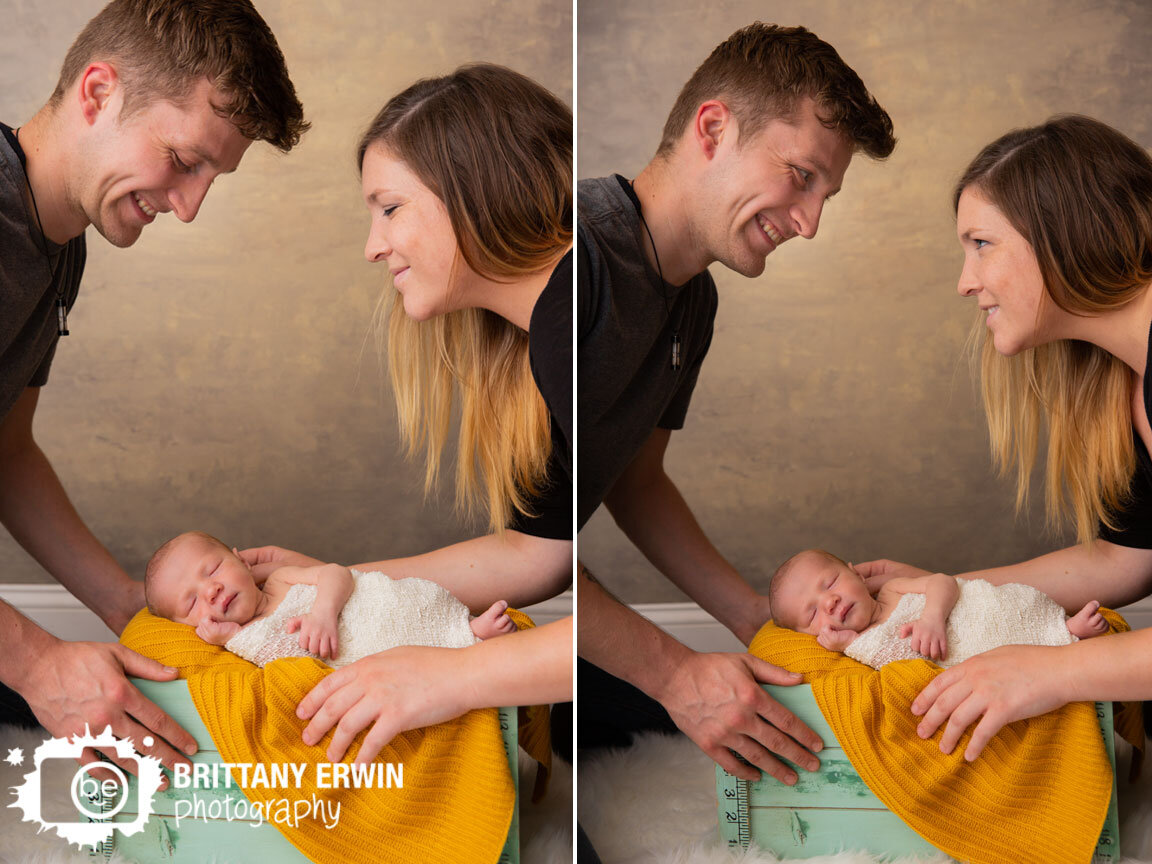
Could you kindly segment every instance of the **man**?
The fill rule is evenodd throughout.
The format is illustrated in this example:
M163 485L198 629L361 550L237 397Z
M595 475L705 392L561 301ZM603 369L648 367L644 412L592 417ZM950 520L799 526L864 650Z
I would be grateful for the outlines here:
M711 340L718 293L706 268L715 261L750 278L763 273L766 256L792 237L814 238L825 202L837 193L852 156L858 149L879 160L895 149L891 120L833 48L802 27L786 28L758 23L740 30L715 49L683 88L669 116L656 156L632 183L619 176L581 181L578 188L579 526L603 503L629 538L662 573L747 644L770 615L768 600L747 583L710 543L662 465L671 431L682 427L698 373ZM579 577L579 746L625 746L640 728L681 729L714 760L736 776L757 780L760 768L786 783L796 783L796 774L773 754L813 771L821 740L756 683L796 684L800 678L745 654L695 653L620 603L581 565Z
M92 19L70 48L53 95L31 120L16 130L0 124L0 410L0 521L31 555L118 633L144 604L142 583L131 580L79 518L32 432L36 404L78 290L85 263L85 230L90 224L113 245L127 248L158 215L171 212L183 222L192 222L214 178L235 170L252 140L266 140L286 153L308 127L274 36L248 0L115 0ZM118 645L57 640L6 604L0 605L0 720L41 724L56 737L111 725L115 734L141 742L151 733L157 740L150 752L170 767L196 750L193 738L127 681L126 675L170 681L177 673Z

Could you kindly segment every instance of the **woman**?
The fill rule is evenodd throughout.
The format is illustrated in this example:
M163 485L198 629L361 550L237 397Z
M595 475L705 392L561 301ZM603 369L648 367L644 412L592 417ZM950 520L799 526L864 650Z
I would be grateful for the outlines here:
M455 403L460 414L455 483L458 505L486 515L491 534L418 556L357 565L398 578L419 576L443 585L476 612L500 597L519 607L561 593L571 583L571 352L572 126L570 109L538 84L510 69L478 63L444 77L420 81L387 102L362 138L358 151L364 197L372 217L365 257L388 268L392 284L387 311L387 354L402 436L409 455L424 456L427 489L435 485ZM569 618L535 629L490 640L465 649L399 648L369 657L334 672L304 698L296 713L309 720L303 739L313 745L336 725L326 758L339 762L355 735L371 725L356 762L368 762L399 732L448 720L474 708L561 701L571 698L572 626ZM304 556L272 546L243 553L251 563L304 560Z
M1152 339L1152 162L1145 150L1112 128L1086 117L1064 115L1035 128L1012 131L983 149L956 186L957 231L966 256L958 293L975 299L983 314L982 387L994 458L1002 472L1017 469L1017 506L1025 502L1041 424L1048 429L1046 510L1053 521L1066 514L1076 527L1079 544L1019 564L961 575L997 583L1020 582L1040 588L1070 610L1094 598L1113 608L1152 594L1152 382L1147 378ZM949 754L967 728L976 723L964 756L972 761L1004 724L1050 711L1071 701L1152 699L1152 631L1144 630L1057 648L1008 646L977 656L940 674L913 702L912 712L923 715L917 732L927 739L947 720L939 747ZM857 568L866 576L883 579L919 569L879 560Z

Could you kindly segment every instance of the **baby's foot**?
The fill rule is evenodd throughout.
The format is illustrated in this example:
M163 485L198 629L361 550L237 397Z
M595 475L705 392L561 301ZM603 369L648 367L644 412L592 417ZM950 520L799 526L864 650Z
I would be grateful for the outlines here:
M1107 632L1109 627L1108 623L1099 612L1100 605L1099 601L1091 601L1074 616L1066 620L1069 632L1081 639L1091 638Z
M501 600L494 603L491 607L471 621L471 629L476 636L481 639L486 639L514 632L516 628L510 617L506 613L509 604L505 601Z

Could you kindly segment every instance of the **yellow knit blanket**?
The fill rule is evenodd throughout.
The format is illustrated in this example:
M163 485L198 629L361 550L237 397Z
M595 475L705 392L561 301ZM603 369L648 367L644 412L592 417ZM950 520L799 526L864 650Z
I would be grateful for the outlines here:
M943 727L929 740L921 740L915 731L920 719L909 710L913 699L942 669L924 660L897 661L876 670L819 646L814 637L781 628L769 621L756 635L748 652L783 668L804 674L818 705L854 767L875 795L928 842L955 858L975 864L1017 864L1024 849L1029 861L1080 864L1090 861L1107 814L1114 779L1092 703L1074 703L1042 716L1010 724L994 737L977 760L969 764L962 756L972 731L968 730L950 756L938 749ZM1117 715L1117 731L1135 733L1130 715ZM1130 629L1118 614L1102 609L1115 630Z
M303 786L289 795L341 804L339 824L328 830L320 819L302 819L297 826L277 825L288 840L313 861L323 864L385 864L495 862L501 853L511 823L515 798L496 709L475 710L455 720L400 734L376 757L378 762L403 764L403 788L320 789L315 786L315 769L305 770ZM225 763L327 763L325 754L332 732L311 748L300 739L305 723L296 717L296 707L309 690L333 670L311 657L277 660L262 669L220 648L201 641L189 627L140 611L125 629L120 641L133 650L180 670L196 707ZM546 707L522 717L521 744L547 768L550 763ZM252 802L284 798L284 790L261 787L243 789ZM343 761L353 760L366 733L358 734ZM519 628L534 626L524 614L508 610Z

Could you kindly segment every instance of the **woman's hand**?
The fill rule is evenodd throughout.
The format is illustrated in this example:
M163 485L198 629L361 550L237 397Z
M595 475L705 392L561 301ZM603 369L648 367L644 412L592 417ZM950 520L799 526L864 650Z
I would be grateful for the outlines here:
M931 575L932 571L887 559L879 559L851 566L864 579L869 591L874 594L887 582L894 578L901 577L919 577Z
M913 715L924 715L916 732L926 740L947 720L947 726L941 738L940 751L950 754L967 728L978 721L965 752L965 758L971 762L979 756L990 739L1006 724L1049 712L1073 700L1073 690L1066 678L1067 663L1060 661L1062 648L1009 645L980 654L942 672L914 700L911 707Z
M410 646L401 646L361 659L330 674L307 694L298 707L297 716L310 722L304 730L303 741L313 746L335 725L335 731L326 755L330 762L341 762L353 739L360 731L371 726L360 747L354 764L368 764L397 735L403 731L437 724L457 717L474 707L468 702L469 682L461 678L461 653L468 650Z
M253 576L257 582L261 582L273 571L284 566L306 567L323 565L324 562L301 553L275 546L267 546L236 550L236 554L252 568Z

